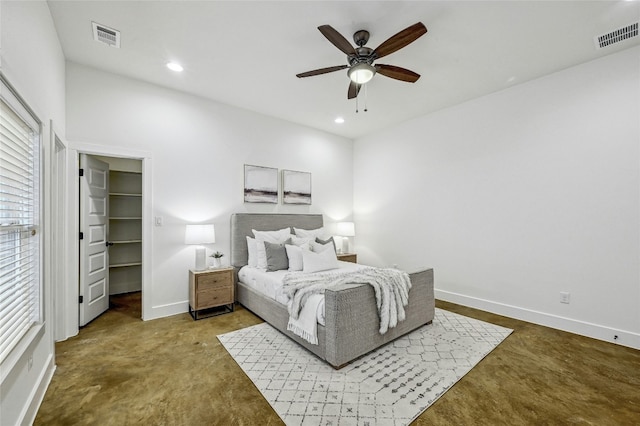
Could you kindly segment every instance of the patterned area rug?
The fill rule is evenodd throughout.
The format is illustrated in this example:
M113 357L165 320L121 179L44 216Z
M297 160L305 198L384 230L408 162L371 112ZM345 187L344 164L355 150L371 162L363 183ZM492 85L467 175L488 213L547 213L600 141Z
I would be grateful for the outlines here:
M442 310L436 309L434 324L425 326L375 351L337 371L273 328L265 323L218 336L220 341L287 425L368 425L407 425L425 410L508 336L512 330Z

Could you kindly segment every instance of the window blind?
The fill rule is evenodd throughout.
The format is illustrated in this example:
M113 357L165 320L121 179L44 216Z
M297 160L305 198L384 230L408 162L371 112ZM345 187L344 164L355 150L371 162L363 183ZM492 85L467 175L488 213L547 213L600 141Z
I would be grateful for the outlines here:
M0 99L0 362L2 362L34 323L39 322L41 318L40 299L40 249L39 220L40 190L39 179L40 161L39 157L40 147L39 125L14 99L3 96ZM7 94L6 86L2 84L3 94Z

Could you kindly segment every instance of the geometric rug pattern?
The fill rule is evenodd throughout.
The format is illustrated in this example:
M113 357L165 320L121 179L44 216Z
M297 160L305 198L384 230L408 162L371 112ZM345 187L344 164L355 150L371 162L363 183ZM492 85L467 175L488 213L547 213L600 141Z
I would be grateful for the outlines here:
M339 370L333 368L266 323L217 336L219 340L281 418L288 425L322 425L327 426L350 425L407 425L432 404L508 336L512 330L436 308L434 321L374 351Z

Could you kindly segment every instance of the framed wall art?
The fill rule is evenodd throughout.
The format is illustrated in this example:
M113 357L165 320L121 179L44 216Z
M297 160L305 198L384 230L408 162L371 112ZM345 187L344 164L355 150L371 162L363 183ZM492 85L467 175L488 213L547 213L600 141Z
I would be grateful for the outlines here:
M273 168L249 165L244 164L244 203L267 203L278 204L278 168Z
M298 204L311 205L311 173L287 170L282 170L283 192L283 204Z

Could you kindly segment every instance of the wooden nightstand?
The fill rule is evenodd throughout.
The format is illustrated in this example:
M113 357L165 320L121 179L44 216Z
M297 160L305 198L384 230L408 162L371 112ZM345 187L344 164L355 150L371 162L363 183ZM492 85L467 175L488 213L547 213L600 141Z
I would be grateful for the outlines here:
M357 254L353 253L343 253L341 254L337 254L337 256L338 260L347 262L356 263L357 263Z
M206 317L232 312L234 309L234 268L218 268L199 271L189 270L189 312L194 320L201 319L201 312Z

